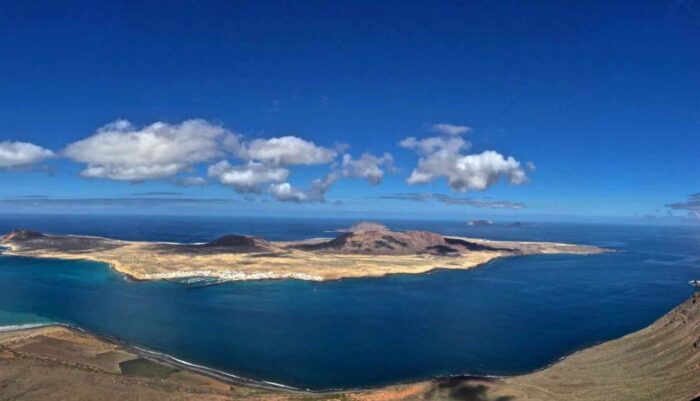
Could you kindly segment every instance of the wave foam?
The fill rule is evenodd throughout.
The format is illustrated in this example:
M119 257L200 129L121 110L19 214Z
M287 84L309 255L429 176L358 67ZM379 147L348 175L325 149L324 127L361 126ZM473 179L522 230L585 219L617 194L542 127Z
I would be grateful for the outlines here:
M10 331L21 330L40 327L49 326L53 325L55 323L28 323L26 324L10 325L0 326L0 332L5 332Z

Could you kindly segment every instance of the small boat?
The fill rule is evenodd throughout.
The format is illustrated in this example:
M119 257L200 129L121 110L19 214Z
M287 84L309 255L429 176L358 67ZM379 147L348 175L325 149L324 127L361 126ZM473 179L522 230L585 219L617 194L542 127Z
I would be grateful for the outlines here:
M692 280L688 282L690 283L689 284L699 290L700 290L700 280Z

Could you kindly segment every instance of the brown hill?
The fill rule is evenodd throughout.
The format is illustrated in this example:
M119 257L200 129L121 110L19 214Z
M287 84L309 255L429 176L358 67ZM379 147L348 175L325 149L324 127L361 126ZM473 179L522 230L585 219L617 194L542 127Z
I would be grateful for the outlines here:
M270 251L275 247L268 241L259 237L239 235L225 235L202 245L199 247L212 248L223 248L228 251L245 252L263 252Z
M528 401L563 401L568 400L591 401L626 400L653 401L694 401L700 399L700 292L695 292L690 298L646 328L618 339L601 344L574 354L547 368L527 375L508 378L491 386L488 400L505 399Z
M114 249L123 245L121 241L98 237L86 236L58 235L49 235L30 230L14 230L0 238L0 242L11 244L27 251L35 250L50 251L73 252L88 252L100 250Z
M454 255L456 256L467 251L480 250L495 250L492 248L458 239L448 238L435 233L424 231L412 231L400 232L392 231L382 225L374 223L361 223L350 228L347 232L332 240L318 243L297 245L297 248L311 251L348 254L404 255L413 254Z
M45 237L45 235L41 233L36 231L20 229L16 229L9 233L0 237L0 241L6 242L13 241L24 241L39 238Z

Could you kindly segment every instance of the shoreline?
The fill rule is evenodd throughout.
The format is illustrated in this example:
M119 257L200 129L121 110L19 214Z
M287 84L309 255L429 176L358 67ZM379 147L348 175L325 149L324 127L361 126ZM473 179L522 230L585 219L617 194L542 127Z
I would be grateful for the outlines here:
M118 346L136 355L141 358L153 361L163 365L196 373L228 384L237 385L291 394L317 396L341 394L355 392L363 392L391 388L399 386L407 386L421 384L428 382L460 378L467 378L471 380L484 380L489 381L514 377L518 375L481 375L469 373L458 373L450 375L440 375L422 379L399 381L393 383L359 387L321 389L317 390L301 388L265 380L248 378L206 366L183 360L169 354L148 349L131 343L118 337L96 332L66 323L53 322L49 323L28 324L26 328L19 325L0 326L0 335L17 334L31 334L35 331L53 328L61 328L85 334L104 342ZM535 372L546 368L568 357L568 355L544 367L531 371Z
M228 394L226 400L235 399L242 393L257 400L326 400L330 399L349 400L459 400L451 396L444 398L414 398L416 394L421 395L478 389L482 394L506 399L540 401L631 399L640 394L647 394L645 400L666 401L689 400L700 395L700 377L696 370L700 361L700 291L695 291L692 295L645 327L617 338L578 349L541 368L511 376L461 374L403 381L382 385L355 388L311 390L297 388L270 381L250 379L200 365L130 343L119 338L90 331L69 324L49 323L36 327L9 326L10 330L0 331L0 366L6 369L14 363L18 366L31 366L37 364L58 363L64 373L45 373L59 377L68 377L65 369L77 369L83 374L83 378L95 375L95 380L113 380L117 376L131 381L134 377L121 363L146 361L173 369L174 373L157 380L169 380L182 383L182 376L197 377L200 384L205 379L210 381L206 388L219 394ZM120 359L117 371L111 373L87 368L79 361L97 361L94 355L77 359L69 353L80 353L81 346L90 342L102 344L102 348L108 348L130 356ZM75 384L69 381L53 382L65 391ZM192 389L176 387L172 391L192 393ZM33 346L43 341L49 345ZM21 352L13 357L12 352ZM51 338L60 339L52 343Z
M335 388L317 390L301 388L264 380L248 378L206 366L183 360L169 354L149 349L129 342L118 337L85 329L78 326L59 322L33 324L21 325L0 326L0 335L8 333L31 333L32 331L55 327L63 328L83 333L104 342L116 345L142 358L170 367L196 373L227 384L244 386L246 387L296 395L321 396L360 392L367 392L403 386L410 386L447 380L459 379L491 382L511 379L543 372L581 353L607 343L620 340L626 337L649 328L684 304L687 300L675 306L648 325L619 337L594 343L574 350L541 367L522 373L510 375L498 375L463 373L433 376L422 379L410 379L382 385L344 388ZM690 298L700 298L700 291L695 291Z
M11 334L30 334L41 329L60 328L85 334L95 338L103 342L118 346L144 359L150 360L167 366L192 372L229 384L241 385L250 387L276 391L287 392L294 394L328 394L340 391L344 392L353 390L322 390L318 391L298 388L268 381L250 379L202 365L197 364L180 359L168 354L152 350L136 345L117 337L84 329L78 326L65 323L52 322L43 324L30 324L25 327L18 325L0 326L0 334L7 336Z
M89 330L73 325L65 323L52 322L43 324L30 324L30 327L20 327L21 325L0 326L0 335L14 334L29 334L40 329L61 328L85 334L104 342L118 346L144 359L150 360L167 366L192 372L229 384L290 394L300 395L319 396L371 391L403 386L417 385L435 381L464 378L471 380L481 380L488 381L499 380L518 376L516 375L483 375L468 373L460 373L434 376L423 379L412 379L385 384L357 387L321 389L317 390L301 388L265 380L248 378L209 367L180 359L172 355L148 349L131 343L118 337ZM568 357L567 355L544 367L531 371L535 372L546 368Z
M352 278L384 277L396 274L425 274L437 269L470 269L479 267L498 258L548 254L568 254L580 256L616 252L610 249L593 246L548 242L502 241L446 236L425 232L413 232L409 235L389 231L355 234L349 239L320 240L316 239L287 242L268 242L260 238L239 236L226 236L210 243L200 244L177 244L157 242L132 242L99 237L67 235L45 235L40 233L19 231L2 237L0 251L2 255L67 260L84 260L109 264L109 268L135 281L163 280L178 281L207 281L220 282L291 279L320 282ZM400 249L382 250L398 244ZM230 240L233 245L224 245Z

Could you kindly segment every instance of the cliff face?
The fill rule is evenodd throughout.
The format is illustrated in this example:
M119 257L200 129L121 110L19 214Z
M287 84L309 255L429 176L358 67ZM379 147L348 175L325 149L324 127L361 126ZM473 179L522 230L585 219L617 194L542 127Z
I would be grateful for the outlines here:
M700 394L700 292L643 330L580 352L541 371L532 374L502 379L494 378L454 377L368 390L331 394L289 393L218 381L175 366L158 365L158 361L148 362L158 370L136 370L130 373L123 367L130 362L139 362L139 357L133 351L77 331L62 327L48 327L16 332L0 333L0 343L6 352L0 352L0 382L4 399L36 401L75 399L104 400L197 400L316 401L339 400L374 401L520 401L697 401ZM120 358L94 357L100 355L119 355Z
M544 370L522 376L507 379L501 384L493 384L492 396L510 396L513 400L562 401L569 400L588 401L627 400L670 401L691 401L700 398L700 292L695 292L689 299L646 328L616 340L610 341L574 354Z

